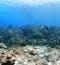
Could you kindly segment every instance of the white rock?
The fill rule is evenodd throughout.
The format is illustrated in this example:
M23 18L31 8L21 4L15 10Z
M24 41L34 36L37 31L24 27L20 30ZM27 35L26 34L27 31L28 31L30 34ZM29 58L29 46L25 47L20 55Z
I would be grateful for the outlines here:
M27 63L27 65L35 65L35 63L33 62L29 62L31 63Z
M14 65L23 65L24 62L25 61L19 58L17 58Z
M25 65L27 64L27 59L25 59L24 64Z
M27 44L26 49L30 51L31 50L33 49L33 46L28 45Z
M44 56L44 54L40 54L39 57L43 58Z
M48 65L52 65L51 61L50 63L49 61Z
M49 62L48 65L55 65L57 64L53 62Z
M57 65L60 65L60 60L59 60L55 63L57 63Z

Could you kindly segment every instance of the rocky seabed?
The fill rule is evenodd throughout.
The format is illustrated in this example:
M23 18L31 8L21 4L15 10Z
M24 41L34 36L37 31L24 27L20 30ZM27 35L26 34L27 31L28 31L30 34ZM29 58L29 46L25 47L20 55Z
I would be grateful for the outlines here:
M17 47L12 47L7 49L7 47L1 44L0 49L0 65L60 65L60 49L52 48L44 46L35 46L35 47L27 45L28 46L20 47L21 46Z

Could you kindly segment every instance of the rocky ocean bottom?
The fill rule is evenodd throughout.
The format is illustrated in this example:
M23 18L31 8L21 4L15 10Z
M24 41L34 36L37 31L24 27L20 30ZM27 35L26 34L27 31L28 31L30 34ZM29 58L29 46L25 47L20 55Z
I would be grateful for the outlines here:
M60 27L52 26L44 26L38 25L40 26L36 26L26 25L28 26L16 27L11 26L5 27L0 27L0 65L60 65Z
M1 43L0 44L0 65L60 65L60 49L48 47L46 46L35 46L33 47L32 45L28 45L21 47L22 46L15 47L15 46L8 48L7 47L5 44Z

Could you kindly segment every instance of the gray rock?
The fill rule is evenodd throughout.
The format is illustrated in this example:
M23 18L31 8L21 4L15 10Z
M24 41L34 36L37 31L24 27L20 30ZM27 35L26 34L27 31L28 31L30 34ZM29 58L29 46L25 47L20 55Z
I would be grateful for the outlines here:
M4 49L0 49L0 55L1 53L5 53L8 52Z
M2 48L6 49L7 47L4 43L0 43L0 48Z

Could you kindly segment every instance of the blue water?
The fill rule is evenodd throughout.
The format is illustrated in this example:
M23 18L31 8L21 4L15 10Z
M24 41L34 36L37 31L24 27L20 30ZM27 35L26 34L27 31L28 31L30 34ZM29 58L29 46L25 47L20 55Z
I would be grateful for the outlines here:
M58 4L47 6L48 5L44 6L46 5L39 6L35 7L37 6L30 6L32 7L28 6L21 6L17 7L4 4L1 4L0 2L0 26L14 25L20 26L21 25L30 24L34 24L47 25L53 25L60 26L60 5Z

